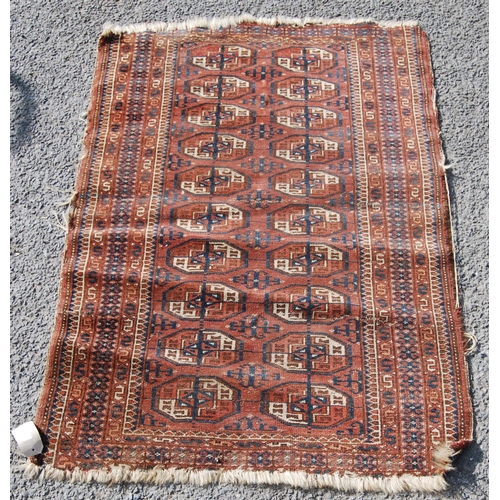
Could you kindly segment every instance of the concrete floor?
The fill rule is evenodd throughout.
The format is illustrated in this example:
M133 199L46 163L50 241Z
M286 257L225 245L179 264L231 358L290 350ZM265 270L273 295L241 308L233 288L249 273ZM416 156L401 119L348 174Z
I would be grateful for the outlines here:
M87 110L97 39L103 24L108 21L125 24L149 21L177 21L193 17L220 17L248 12L256 16L268 16L370 18L378 20L418 20L430 38L442 126L442 135L449 171L459 284L467 331L475 333L479 344L469 359L475 415L475 442L455 460L457 471L448 474L449 490L441 495L408 494L398 496L410 499L451 498L481 499L488 497L488 205L487 110L488 47L487 2L480 0L408 0L404 1L388 0L246 0L171 0L164 2L147 0L11 0L11 228L11 315L11 429L33 418L43 377L48 344L52 328L64 236L55 219L64 212L56 204L73 186L85 123L79 115ZM174 485L162 487L135 485L109 486L30 481L14 470L11 474L11 499L115 499L128 500L151 499L305 499L390 498L383 494L343 494L325 491L305 491L284 487L192 486ZM11 439L11 463L22 461Z

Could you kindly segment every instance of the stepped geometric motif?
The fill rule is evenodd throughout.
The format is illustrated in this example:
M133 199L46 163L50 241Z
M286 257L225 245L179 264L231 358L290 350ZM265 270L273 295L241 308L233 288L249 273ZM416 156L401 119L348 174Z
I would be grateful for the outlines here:
M271 115L273 122L292 128L315 130L329 129L341 125L341 116L336 111L314 106L310 106L304 107L297 106L274 111Z
M198 167L179 174L177 174L177 185L180 189L196 195L224 195L236 193L246 189L250 183L248 177L233 169L221 166L205 167Z
M159 341L158 355L176 364L188 365L211 366L224 366L233 363L241 358L243 343L231 336L222 332L205 330L200 331L196 330L185 330L166 337Z
M312 427L332 427L349 418L350 414L350 402L346 395L339 392L330 386L321 384L310 384L286 383L263 392L261 410L287 425Z
M336 233L344 228L344 224L340 213L315 205L297 205L288 206L271 213L270 216L271 228L281 232L293 235L306 235L325 236Z
M274 82L271 86L272 93L293 101L301 101L324 102L325 100L332 99L340 95L340 88L337 83L314 77L290 77L278 82Z
M341 179L332 174L318 170L291 169L285 172L277 174L272 177L272 187L276 190L291 196L312 197L319 197L332 196L341 192L342 188Z
M283 67L290 71L310 74L321 73L337 65L337 58L335 53L320 48L312 47L290 47L275 51L275 63L279 66Z
M336 291L326 287L313 285L293 285L268 294L267 301L266 300L268 312L288 322L313 322L318 323L331 322L338 317L343 316L349 312L349 304L346 296Z
M179 141L179 151L191 157L203 160L208 160L229 161L243 158L252 152L251 143L241 138L226 134L216 134L200 133L195 136Z
M347 262L345 259L345 252L324 243L290 243L275 250L268 253L269 266L281 272L292 275L315 276L326 276L347 269Z
M289 161L304 163L321 163L330 162L343 156L342 149L342 144L333 141L320 136L298 135L292 135L271 143L272 154L278 158Z
M162 308L164 311L184 319L195 320L203 319L212 320L222 320L239 313L245 311L245 295L237 290L222 283L191 282L187 282L171 288L163 294L162 303Z
M158 386L154 389L152 398L153 404L153 409L175 421L187 421L192 422L197 421L215 423L233 414L238 412L240 391L214 377L180 376Z
M245 47L236 45L204 45L188 51L188 63L198 66L206 70L215 71L232 71L240 69L255 62L255 51Z
M220 124L228 128L240 127L251 124L255 121L255 113L245 108L231 104L210 104L204 104L190 108L186 113L186 118L189 123L204 127L215 127Z
M281 367L287 371L318 373L328 373L345 368L349 363L347 347L342 343L323 333L291 333L264 344L264 358L266 362Z
M238 228L246 227L247 223L247 214L238 208L224 203L195 203L197 204L186 205L172 210L172 221L178 226L186 231L198 233L225 233Z
M168 251L167 264L179 270L189 273L216 273L221 274L230 272L241 268L245 266L247 262L247 252L232 244L222 241L192 240L186 242L175 246Z
M229 100L238 99L251 93L254 91L255 84L250 81L231 75L222 75L218 76L212 75L207 75L202 78L196 78L185 83L185 91L205 99L218 99Z

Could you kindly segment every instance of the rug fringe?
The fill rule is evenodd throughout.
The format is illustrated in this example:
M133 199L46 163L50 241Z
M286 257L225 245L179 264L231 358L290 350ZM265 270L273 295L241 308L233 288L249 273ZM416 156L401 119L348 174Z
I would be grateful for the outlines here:
M65 191L70 194L65 197L66 198L61 199L55 203L55 206L60 207L67 207L65 212L59 213L56 211L51 211L52 216L55 220L55 225L60 229L66 234L69 232L71 222L73 218L73 213L75 205L79 195L79 192L75 190L67 190Z
M103 28L102 36L108 36L112 34L134 33L147 31L156 32L166 32L176 30L188 30L196 28L208 28L214 30L231 26L235 26L244 22L248 22L273 26L284 25L304 26L318 24L324 25L341 24L351 24L372 23L383 28L389 28L407 26L418 26L418 21L376 21L370 18L356 18L352 19L332 18L318 18L312 17L298 18L283 16L277 16L269 18L261 17L256 17L247 13L237 16L230 16L222 18L195 18L184 21L166 23L162 22L150 23L144 23L128 25L121 25L110 23L106 23Z
M434 450L433 455L434 464L443 472L454 470L454 468L452 465L452 461L453 457L460 453L460 450L456 450L451 447L448 443L444 443Z
M68 219L66 214L62 213L60 214L61 218L60 218L58 213L55 211L51 211L51 214L54 220L55 220L54 224L55 226L66 234L68 233Z
M476 336L475 333L464 332L464 336L466 337L467 341L467 347L465 351L465 355L468 356L474 352L477 346L478 341Z
M77 197L78 197L78 191L74 190L66 190L66 192L70 194L69 195L62 199L56 202L56 206L70 206L75 202Z
M244 485L256 484L267 485L287 485L304 489L319 488L331 488L341 491L400 493L401 492L434 492L446 490L447 484L442 475L426 476L416 476L405 474L400 476L382 477L359 476L352 474L341 475L337 473L326 475L319 475L296 471L281 472L251 471L241 469L216 471L210 470L179 469L175 468L164 469L157 467L150 470L132 469L125 466L116 466L106 470L68 471L57 469L51 466L39 466L30 461L26 461L22 467L26 476L32 479L37 478L41 480L57 480L75 482L96 482L112 484L126 482L140 482L161 485L169 483L188 483L200 486L218 483Z

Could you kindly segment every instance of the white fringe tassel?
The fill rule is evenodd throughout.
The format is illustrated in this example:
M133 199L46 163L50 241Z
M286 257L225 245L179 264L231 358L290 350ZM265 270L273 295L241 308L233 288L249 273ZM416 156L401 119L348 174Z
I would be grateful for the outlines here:
M341 491L374 492L397 493L410 491L417 492L434 492L446 490L447 484L445 480L441 475L426 476L414 476L406 473L400 476L382 477L359 476L347 473L343 475L336 473L328 475L319 475L296 471L283 472L251 471L241 469L220 471L170 468L166 469L156 467L150 470L131 469L125 466L115 466L107 470L96 470L82 471L78 469L71 471L60 470L50 466L38 466L27 460L21 467L29 478L38 478L42 480L66 480L72 482L96 482L105 483L140 482L161 485L171 483L189 483L199 486L204 486L215 483L245 485L257 484L266 485L286 485L305 489L316 488L329 488ZM449 470L449 455L445 458L446 450L439 457L446 470Z
M466 337L467 341L467 348L464 355L468 356L474 352L477 346L478 341L476 336L475 333L464 332L464 336Z
M452 465L452 461L453 457L459 454L461 450L455 450L445 443L440 446L434 450L433 455L434 463L440 470L445 471L449 471L455 469Z
M378 21L368 18L351 19L333 18L316 18L310 17L302 18L296 18L283 16L279 16L268 18L259 18L247 13L237 16L230 16L223 18L196 18L180 22L176 22L166 23L162 22L152 23L144 23L129 25L118 25L110 23L106 23L103 28L102 36L108 36L112 34L134 33L147 31L154 32L165 32L177 30L190 30L196 28L207 28L213 30L234 26L246 22L273 26L282 25L304 26L309 25L327 25L350 24L373 23L382 28L389 28L405 26L414 26L418 25L418 21Z

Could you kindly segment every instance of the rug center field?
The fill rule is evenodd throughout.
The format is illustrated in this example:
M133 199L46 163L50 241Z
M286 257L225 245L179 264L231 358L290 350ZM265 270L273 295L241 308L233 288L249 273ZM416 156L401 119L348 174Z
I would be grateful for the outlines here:
M298 428L315 429L315 435L359 436L366 429L362 385L361 342L349 313L360 301L357 283L357 249L338 249L341 240L357 241L353 197L352 136L348 104L348 86L345 45L333 43L324 49L251 43L247 46L221 43L194 47L186 44L179 49L180 76L173 91L184 96L185 105L174 108L171 121L176 124L169 148L171 175L167 175L162 189L170 194L162 204L160 225L169 239L157 244L150 335L147 345L147 375L157 369L167 377L146 377L140 396L145 408L137 417L137 425L188 431L196 421L196 429L216 433L224 440L223 432L240 432L243 437L251 429L264 431L262 440L276 439L278 435L295 435ZM345 294L345 281L353 282L350 294ZM301 76L287 78L290 71Z

